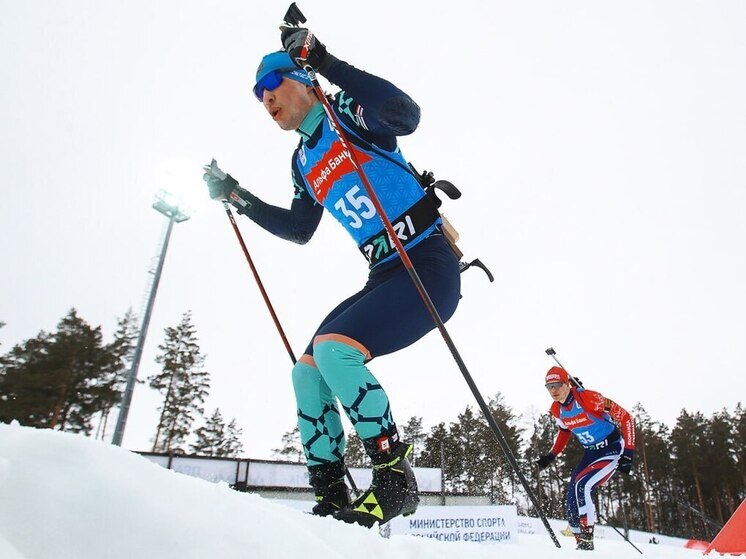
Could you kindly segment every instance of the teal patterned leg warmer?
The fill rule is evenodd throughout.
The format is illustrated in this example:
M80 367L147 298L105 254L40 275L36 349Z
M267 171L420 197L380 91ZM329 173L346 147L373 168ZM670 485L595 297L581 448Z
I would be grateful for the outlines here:
M309 467L343 460L346 441L335 397L315 366L311 357L304 354L292 369L292 378L298 409L298 423L301 439Z

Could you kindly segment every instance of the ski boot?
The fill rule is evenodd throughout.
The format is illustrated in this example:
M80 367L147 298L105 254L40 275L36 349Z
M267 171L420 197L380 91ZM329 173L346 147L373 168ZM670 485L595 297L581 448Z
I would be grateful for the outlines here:
M317 516L329 516L350 504L349 492L344 479L344 462L333 462L316 466L309 466L309 483L314 488L316 501L311 513Z
M363 440L363 444L373 464L373 476L370 488L352 503L333 515L337 519L349 523L356 523L369 528L376 524L382 525L399 515L408 516L415 512L419 503L418 489L415 477L407 458L413 448L411 444L398 441L398 435L395 431L392 436L387 434L377 438Z
M574 534L576 539L577 546L576 547L577 550L586 550L590 551L594 550L593 532L594 530L593 526L581 526L581 533Z

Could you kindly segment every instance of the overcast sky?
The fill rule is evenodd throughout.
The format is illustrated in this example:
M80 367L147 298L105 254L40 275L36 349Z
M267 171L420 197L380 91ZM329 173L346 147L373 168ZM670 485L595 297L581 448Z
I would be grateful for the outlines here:
M459 231L465 259L480 258L497 277L493 285L476 269L463 275L463 300L447 328L486 399L500 390L517 413L542 413L550 404L542 376L553 363L543 351L552 345L570 372L628 409L640 401L654 418L672 426L682 407L710 414L746 400L743 357L746 344L746 33L746 3L738 1L528 2L420 2L335 4L306 0L299 4L316 34L337 57L394 81L420 104L423 118L417 132L399 143L410 162L458 185L464 197L441 208ZM157 369L154 358L164 331L190 309L213 381L207 412L217 407L244 429L245 455L267 458L296 420L289 361L221 206L208 198L199 169L212 158L264 201L288 207L292 196L289 165L297 134L280 131L249 92L259 57L280 47L278 27L287 6L283 3L218 2L0 1L0 162L3 177L0 229L2 351L56 325L72 306L110 340L118 319L131 307L139 313L167 220L149 206L160 187L182 195L194 210L191 220L175 226L140 371L142 380ZM363 286L368 266L343 229L327 215L310 244L300 247L273 237L241 217L244 237L296 354L300 354L319 322L334 305ZM437 331L409 349L373 361L370 368L387 389L398 422L422 415L426 426L453 419L474 399ZM142 384L135 391L123 446L147 450L156 427L159 396Z

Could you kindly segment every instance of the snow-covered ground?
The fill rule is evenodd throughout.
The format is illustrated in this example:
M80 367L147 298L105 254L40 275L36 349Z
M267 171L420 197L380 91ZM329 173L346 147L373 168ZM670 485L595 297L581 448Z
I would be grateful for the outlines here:
M78 435L0 424L0 559L202 559L213 558L292 559L352 557L356 559L475 559L479 558L530 559L588 553L575 551L570 538L560 538L564 548L556 549L546 534L520 536L517 544L446 543L407 536L380 537L377 532L315 517L252 494L234 492L225 484L218 485L167 470L131 452ZM598 540L595 556L610 559L636 557L640 554L625 542ZM638 544L645 556L655 558L693 558L701 553L667 545Z

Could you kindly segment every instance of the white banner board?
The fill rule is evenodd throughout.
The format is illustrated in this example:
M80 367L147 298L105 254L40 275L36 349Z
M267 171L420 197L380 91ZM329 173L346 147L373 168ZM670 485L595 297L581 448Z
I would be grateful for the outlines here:
M501 505L497 506L420 506L414 515L394 518L389 524L391 535L411 535L443 541L487 543L517 543L518 532L517 513L515 505Z
M299 464L241 459L229 459L176 455L172 457L143 452L142 456L162 466L184 474L214 482L225 482L231 484L244 481L248 486L257 487L303 489L309 489L308 471L305 465ZM441 470L437 468L422 468L413 468L421 492L437 493L441 492ZM372 482L372 470L367 468L350 468L349 470L358 488L367 488Z
M238 466L237 462L228 460L213 460L198 458L193 458L182 456L174 458L171 462L171 469L177 472L216 483L221 482L232 484L236 482L238 471Z

